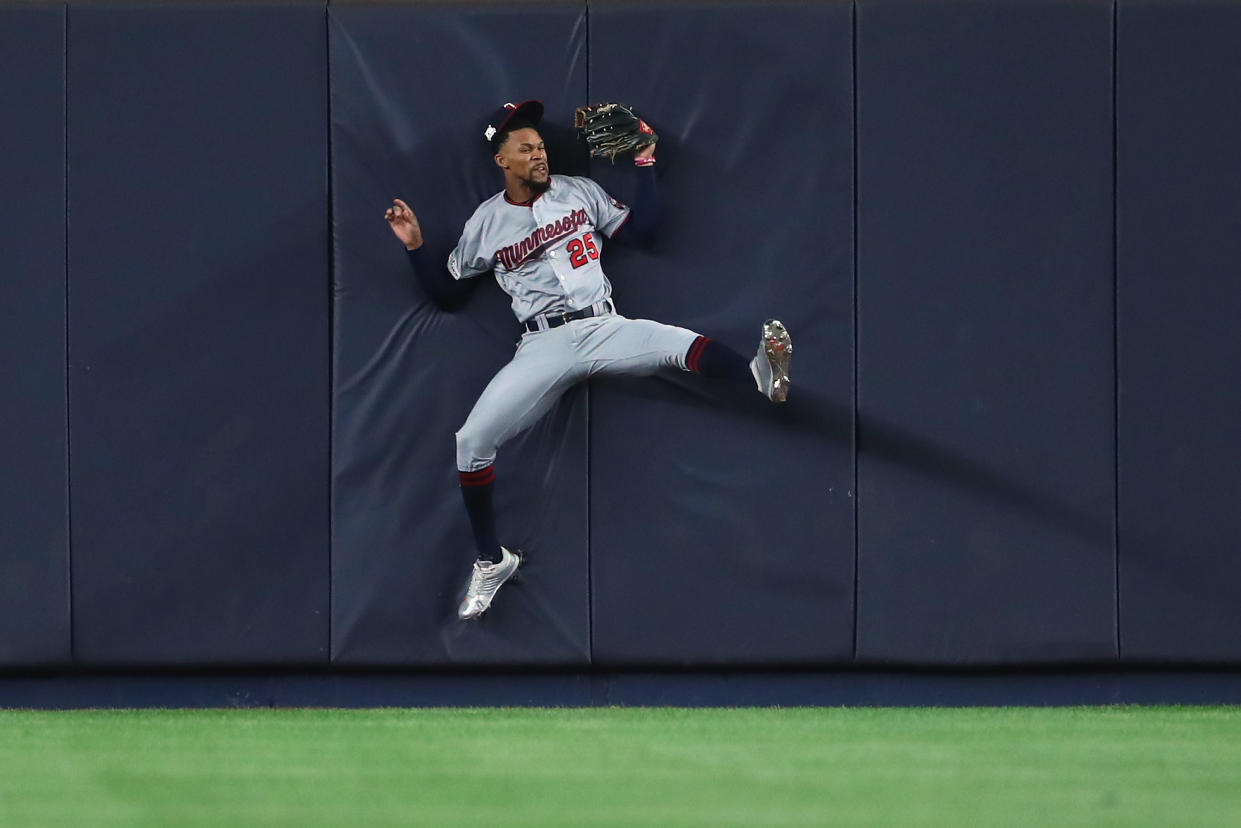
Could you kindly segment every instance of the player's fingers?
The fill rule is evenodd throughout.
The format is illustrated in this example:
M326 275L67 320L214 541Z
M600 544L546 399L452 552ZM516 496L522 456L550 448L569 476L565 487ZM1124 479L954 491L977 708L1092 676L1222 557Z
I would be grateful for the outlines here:
M396 207L402 212L410 211L409 206L405 202L398 198L395 198L393 202Z

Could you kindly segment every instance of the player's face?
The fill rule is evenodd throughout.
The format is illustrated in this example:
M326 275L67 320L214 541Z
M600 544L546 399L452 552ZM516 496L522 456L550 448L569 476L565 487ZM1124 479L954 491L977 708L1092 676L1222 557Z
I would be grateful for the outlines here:
M531 127L513 131L499 150L496 159L498 164L524 182L536 189L546 185L549 180L549 170L544 142L538 132Z

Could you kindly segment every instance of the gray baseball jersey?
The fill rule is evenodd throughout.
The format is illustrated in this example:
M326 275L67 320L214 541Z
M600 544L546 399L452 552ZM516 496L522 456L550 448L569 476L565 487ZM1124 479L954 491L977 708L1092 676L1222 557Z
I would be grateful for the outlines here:
M448 259L448 270L455 279L472 278L494 269L499 284L512 298L512 309L521 322L537 319L540 315L593 308L594 316L524 334L510 363L491 380L456 436L458 469L467 473L485 468L494 462L498 446L535 423L571 385L591 376L610 373L649 374L663 367L687 368L686 356L698 336L694 331L647 320L631 320L612 312L611 286L601 267L602 236L610 237L628 219L629 209L610 197L595 181L582 177L551 176L549 189L527 205L511 202L504 191L485 201L468 221L457 246Z
M589 307L611 296L611 287L600 264L604 236L610 237L628 218L629 208L612 198L590 178L551 175L549 189L526 205L510 201L504 191L482 203L465 225L460 241L448 258L448 270L455 279L471 278L493 270L502 289L512 297L512 309L522 323L545 312L574 310Z

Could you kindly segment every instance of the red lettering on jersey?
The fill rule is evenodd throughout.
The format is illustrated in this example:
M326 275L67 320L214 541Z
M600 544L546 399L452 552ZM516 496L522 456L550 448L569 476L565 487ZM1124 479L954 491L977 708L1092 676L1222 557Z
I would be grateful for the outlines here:
M589 217L584 209L578 209L553 223L537 228L526 238L495 251L495 258L506 270L515 270L529 259L542 252L545 247L577 231L580 227L589 223ZM587 233L586 243L591 249L590 258L598 258L598 253Z

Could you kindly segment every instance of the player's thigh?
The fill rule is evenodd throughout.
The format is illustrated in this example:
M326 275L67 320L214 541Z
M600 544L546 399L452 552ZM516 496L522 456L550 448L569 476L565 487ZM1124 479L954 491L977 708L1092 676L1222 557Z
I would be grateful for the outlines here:
M494 446L527 428L548 411L565 390L580 378L571 342L564 336L555 336L556 330L527 335L512 360L495 375L479 397L458 434L459 438Z
M689 349L698 336L694 331L649 320L613 316L608 318L587 342L586 354L592 375L611 374L646 375L665 368L686 369L686 357Z

